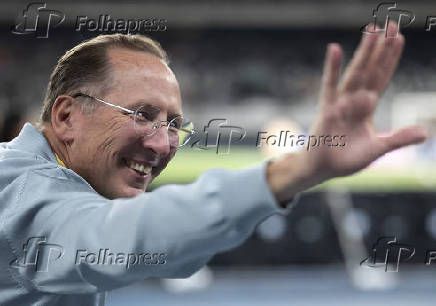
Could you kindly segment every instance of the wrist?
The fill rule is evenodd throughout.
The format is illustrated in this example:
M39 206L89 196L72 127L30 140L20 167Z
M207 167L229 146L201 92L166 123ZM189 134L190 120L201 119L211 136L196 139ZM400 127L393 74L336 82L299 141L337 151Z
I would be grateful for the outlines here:
M293 198L296 194L305 190L322 182L324 180L316 174L312 169L311 165L307 161L307 155L305 151L299 151L301 152L287 154L276 160L270 162L267 167L267 181L278 202L283 206Z

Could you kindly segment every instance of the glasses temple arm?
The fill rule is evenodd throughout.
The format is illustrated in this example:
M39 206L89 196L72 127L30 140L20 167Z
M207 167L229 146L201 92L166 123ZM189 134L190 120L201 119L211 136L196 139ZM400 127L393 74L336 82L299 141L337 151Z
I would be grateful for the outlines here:
M106 105L116 108L125 112L129 114L134 114L135 112L126 108L110 103L103 100L86 94L80 93L73 95L73 98L75 98L79 96L81 96L93 99Z
M94 99L109 106L116 108L125 112L129 114L134 114L135 112L126 108L110 103L95 97L91 97Z

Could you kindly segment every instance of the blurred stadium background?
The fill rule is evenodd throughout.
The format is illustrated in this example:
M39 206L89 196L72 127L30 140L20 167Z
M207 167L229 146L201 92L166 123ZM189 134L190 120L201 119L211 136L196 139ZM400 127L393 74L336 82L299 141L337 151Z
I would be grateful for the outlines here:
M397 8L413 12L416 18L412 25L402 30L406 37L406 48L394 79L378 108L375 123L382 131L410 124L420 124L428 128L432 136L425 144L386 155L363 172L349 178L336 179L304 193L300 202L289 216L273 216L260 225L250 239L237 249L215 256L206 269L186 281L151 280L112 292L108 295L108 305L348 305L434 305L436 277L434 265L425 265L427 250L436 250L436 29L425 31L426 18L430 15L436 16L435 0L397 1ZM18 23L28 1L2 1L0 8L0 141L8 141L16 135L24 122L37 119L49 75L57 60L65 51L81 41L99 33L74 31L76 16L87 16L97 19L100 14L108 14L115 19L163 18L167 20L167 31L146 33L160 42L170 55L172 65L181 85L185 112L193 121L200 134L211 119L225 118L229 124L245 128L248 137L239 143L233 143L228 152L217 154L215 148L204 150L189 146L182 149L167 170L154 182L152 189L167 183L189 183L205 170L218 167L234 169L252 165L273 156L278 151L270 146L255 147L258 131L289 130L306 134L315 115L325 49L328 42L340 42L348 60L360 38L360 27L372 21L372 13L380 2L363 0L337 1L246 0L232 1L183 1L167 0L155 1L105 2L76 0L47 2L47 8L65 13L66 19L60 26L50 30L49 38L41 39L11 34L11 27ZM402 263L398 273L384 272L383 267L365 269L359 263L373 254L373 246L379 237L396 237L397 241L416 249L416 255L406 263Z

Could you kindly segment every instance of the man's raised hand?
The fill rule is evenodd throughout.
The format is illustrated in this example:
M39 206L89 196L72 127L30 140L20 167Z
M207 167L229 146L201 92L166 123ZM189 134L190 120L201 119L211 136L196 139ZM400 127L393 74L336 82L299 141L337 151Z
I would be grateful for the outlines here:
M342 58L342 50L338 44L329 44L327 52L322 81L320 101L320 110L309 135L322 136L345 135L345 147L332 147L325 145L321 145L292 154L287 154L280 159L269 164L267 173L268 181L272 190L280 201L285 201L293 196L297 192L301 191L332 177L350 175L364 168L380 156L395 149L422 142L426 139L426 132L420 127L409 127L382 135L376 131L373 120L377 104L382 94L389 83L399 60L404 46L404 37L399 33L397 24L390 22L386 31L380 31L376 33L365 33L341 79L340 72Z

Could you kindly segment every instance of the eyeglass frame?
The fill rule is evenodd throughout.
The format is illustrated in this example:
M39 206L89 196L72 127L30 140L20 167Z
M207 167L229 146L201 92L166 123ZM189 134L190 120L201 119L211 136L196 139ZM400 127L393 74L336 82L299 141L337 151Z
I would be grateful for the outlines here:
M76 93L71 95L72 98L83 97L93 99L104 104L118 109L126 113L135 117L134 121L136 122L136 118L138 110L134 111L118 105L105 101L101 99L81 92ZM153 132L149 135L145 135L142 137L150 137L154 135L158 130L158 129L162 127L162 123L165 122L166 124L167 130L169 130L170 125L175 119L180 118L185 118L181 115L180 115L168 121L166 120L149 121L152 123L152 128ZM190 130L179 128L177 130L182 130L188 134L187 140L181 145L176 147L182 147L188 143L191 137L195 134L195 130ZM142 106L138 107L139 110Z

